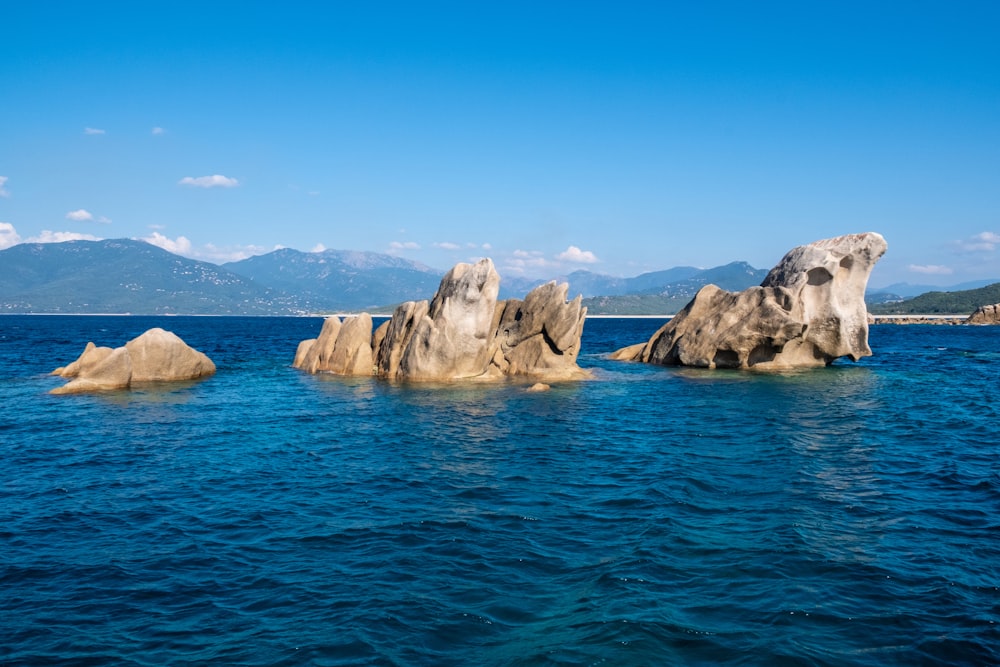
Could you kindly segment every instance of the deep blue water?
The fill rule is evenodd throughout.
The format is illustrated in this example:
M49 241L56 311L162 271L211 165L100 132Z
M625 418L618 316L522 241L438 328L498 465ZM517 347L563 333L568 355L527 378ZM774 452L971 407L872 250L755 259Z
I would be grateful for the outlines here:
M581 362L597 379L528 394L522 385L401 386L373 380L309 376L289 367L298 341L319 334L320 319L3 316L0 330L0 665L78 664L403 665L889 665L1000 664L1000 327L881 326L871 328L872 358L816 370L779 374L692 371L609 362L604 353L646 339L661 321L595 319L586 323ZM116 347L153 326L163 326L213 358L219 369L215 377L178 386L87 396L48 396L61 381L46 374L77 357L87 341Z

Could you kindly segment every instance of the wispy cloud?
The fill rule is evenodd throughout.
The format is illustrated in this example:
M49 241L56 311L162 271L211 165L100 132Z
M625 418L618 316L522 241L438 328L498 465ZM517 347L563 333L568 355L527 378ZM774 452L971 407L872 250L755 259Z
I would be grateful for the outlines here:
M107 132L103 129L94 128L90 127L85 127L84 132L85 135L103 135Z
M239 183L237 179L216 174L211 176L191 177L185 177L180 180L178 184L182 185L205 188L213 188L218 187L229 188L238 186Z
M162 135L166 133L166 130L161 127L157 126L152 128L151 133L153 135Z
M6 222L0 222L0 250L8 248L18 244L21 240L13 224Z
M552 264L544 257L544 253L540 251L515 249L511 256L503 259L502 264L505 271L517 274L524 274L531 270L535 270L549 267Z
M578 247L570 245L565 251L556 255L557 259L568 262L590 264L597 263L599 260L593 252L582 250Z
M84 209L78 209L67 213L65 217L70 220L75 221L90 221L94 220L93 214Z
M461 246L455 243L449 242L438 242L433 244L433 247L445 250L457 250L461 248Z
M327 249L325 245L321 243L317 243L310 251L310 252L315 253L319 253L323 252Z
M389 244L390 251L411 250L419 250L421 246L415 242L402 242L394 241Z
M995 250L1000 241L1000 235L989 231L985 231L966 239L955 242L959 250L965 252L991 252Z
M219 246L209 243L197 247L186 237L182 235L172 239L155 230L151 235L139 239L172 253L193 259L219 264L241 260L256 255L263 254L271 250L262 246L248 245Z
M102 238L89 234L67 231L57 231L43 230L38 236L30 237L23 241L27 243L59 243L69 241L80 240L97 241Z
M912 272L929 275L949 275L953 273L953 269L943 265L918 265L912 264L907 267Z
M8 191L5 189L5 185L9 178L5 176L0 176L0 196L5 198L10 196Z

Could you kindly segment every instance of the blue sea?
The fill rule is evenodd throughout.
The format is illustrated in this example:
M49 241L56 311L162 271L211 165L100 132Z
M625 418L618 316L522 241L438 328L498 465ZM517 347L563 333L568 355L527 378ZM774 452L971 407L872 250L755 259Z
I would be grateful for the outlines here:
M1000 327L877 326L869 334L874 357L806 371L768 374L664 368L608 361L607 352L649 338L661 319L590 319L586 324L580 361L596 378L532 394L519 384L397 385L374 379L306 375L290 367L298 341L318 335L319 318L2 316L0 334L0 665L991 665L1000 660ZM96 395L49 396L64 381L47 373L77 358L87 341L118 347L154 325L169 329L216 361L219 373L201 381Z

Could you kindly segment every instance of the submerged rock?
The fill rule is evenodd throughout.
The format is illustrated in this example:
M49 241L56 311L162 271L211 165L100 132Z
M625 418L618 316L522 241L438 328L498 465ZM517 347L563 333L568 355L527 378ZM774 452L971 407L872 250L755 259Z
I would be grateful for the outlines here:
M522 300L497 301L500 279L491 260L487 258L475 264L460 263L444 276L432 301L408 302L398 307L390 320L371 333L371 317L365 314L357 320L367 322L367 330L360 324L348 343L341 343L350 320L334 324L328 318L318 339L300 342L293 366L312 373L329 372L344 375L376 375L387 379L415 381L447 381L461 379L495 379L511 376L549 380L582 378L590 375L576 364L586 312L579 297L570 303L565 300L569 285L558 286L553 282L534 289ZM348 358L356 359L355 363L342 364L335 361L342 346Z
M685 308L654 334L648 342L619 350L611 358L667 365L680 365L713 368L745 368L776 369L825 365L844 355L854 360L871 355L868 339L868 319L864 295L871 269L888 248L885 240L878 233L863 233L823 240L793 249L769 272L760 286L735 293L723 290L714 285L705 285Z
M135 383L190 380L213 374L216 369L214 363L203 353L193 349L173 333L159 328L153 328L119 348L96 347L91 341L77 360L64 367L56 369L52 374L72 379L69 383L50 392L54 394L66 394L121 389L130 387Z

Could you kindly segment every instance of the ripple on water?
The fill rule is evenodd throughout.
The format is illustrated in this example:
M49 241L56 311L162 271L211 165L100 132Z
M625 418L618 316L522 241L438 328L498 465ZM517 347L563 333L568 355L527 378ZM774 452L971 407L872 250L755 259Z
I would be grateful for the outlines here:
M648 337L659 322L588 320L583 361L598 378L532 395L516 385L423 387L305 375L288 367L297 341L316 335L318 319L171 318L169 325L193 346L212 351L220 373L204 382L88 397L51 397L44 393L57 383L27 360L76 358L86 340L116 345L162 320L122 318L4 318L0 351L0 397L18 413L0 417L0 619L0 662L12 664L486 664L998 664L1000 468L992 435L1000 400L993 329L872 327L873 358L823 369L778 374L690 371L609 362L605 352Z

